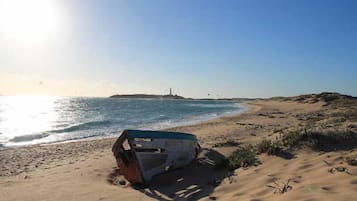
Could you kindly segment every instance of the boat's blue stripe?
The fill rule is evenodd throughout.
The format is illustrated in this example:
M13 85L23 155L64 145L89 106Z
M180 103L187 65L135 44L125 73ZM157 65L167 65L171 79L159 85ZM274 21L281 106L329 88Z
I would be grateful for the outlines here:
M173 132L155 131L151 131L133 130L127 130L128 134L128 137L133 138L151 138L170 139L178 139L191 140L196 141L197 139L195 135L184 133Z

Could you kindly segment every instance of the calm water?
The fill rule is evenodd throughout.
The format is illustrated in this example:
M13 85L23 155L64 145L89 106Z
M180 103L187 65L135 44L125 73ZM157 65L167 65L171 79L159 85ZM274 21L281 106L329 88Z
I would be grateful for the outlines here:
M60 142L89 138L113 136L118 136L123 129L160 129L196 123L215 118L222 115L226 115L241 112L247 109L238 103L223 101L172 100L142 99L121 99L99 98L74 98L52 97L10 97L2 96L0 99L0 145L5 146L28 145L32 144Z

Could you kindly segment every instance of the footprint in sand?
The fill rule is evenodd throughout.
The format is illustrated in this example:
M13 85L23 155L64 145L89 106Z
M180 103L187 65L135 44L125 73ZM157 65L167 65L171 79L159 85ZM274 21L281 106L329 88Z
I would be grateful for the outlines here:
M303 169L307 169L313 166L312 164L307 163L305 164L304 164L300 166L297 168L298 170Z
M246 194L243 192L239 192L237 193L236 193L232 196L234 197L238 197Z
M272 193L271 192L271 189L265 189L261 191L260 191L257 193L255 194L258 196L262 196L268 194Z
M271 177L265 180L266 183L271 183L279 179L276 177Z
M263 201L260 199L252 199L249 201Z
M351 180L350 184L355 184L356 186L357 182L357 179L352 179L354 180Z
M334 188L335 187L328 186L324 186L326 187L321 187L322 190L327 192L330 193L335 193L333 192Z

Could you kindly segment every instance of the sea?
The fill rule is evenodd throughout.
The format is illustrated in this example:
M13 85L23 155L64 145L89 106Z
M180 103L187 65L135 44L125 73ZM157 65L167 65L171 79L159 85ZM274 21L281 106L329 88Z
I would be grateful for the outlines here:
M125 129L141 129L154 130L165 129L173 127L195 124L213 119L222 116L238 114L247 110L245 106L237 102L230 101L198 100L140 99L104 98L64 97L16 96L0 96L0 146L6 147L53 143L65 142L95 138L117 137Z

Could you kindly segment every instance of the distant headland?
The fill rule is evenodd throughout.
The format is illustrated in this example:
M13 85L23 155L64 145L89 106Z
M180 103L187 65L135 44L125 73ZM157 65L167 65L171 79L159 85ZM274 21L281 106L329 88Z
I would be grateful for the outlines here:
M185 99L184 97L176 95L161 95L145 94L125 94L119 95L121 94L118 94L110 96L110 98L148 98L165 99Z
M176 95L178 94L173 95L172 89L170 87L169 94L163 95L145 94L118 94L110 96L110 98L145 98L162 99L187 99L184 97Z

